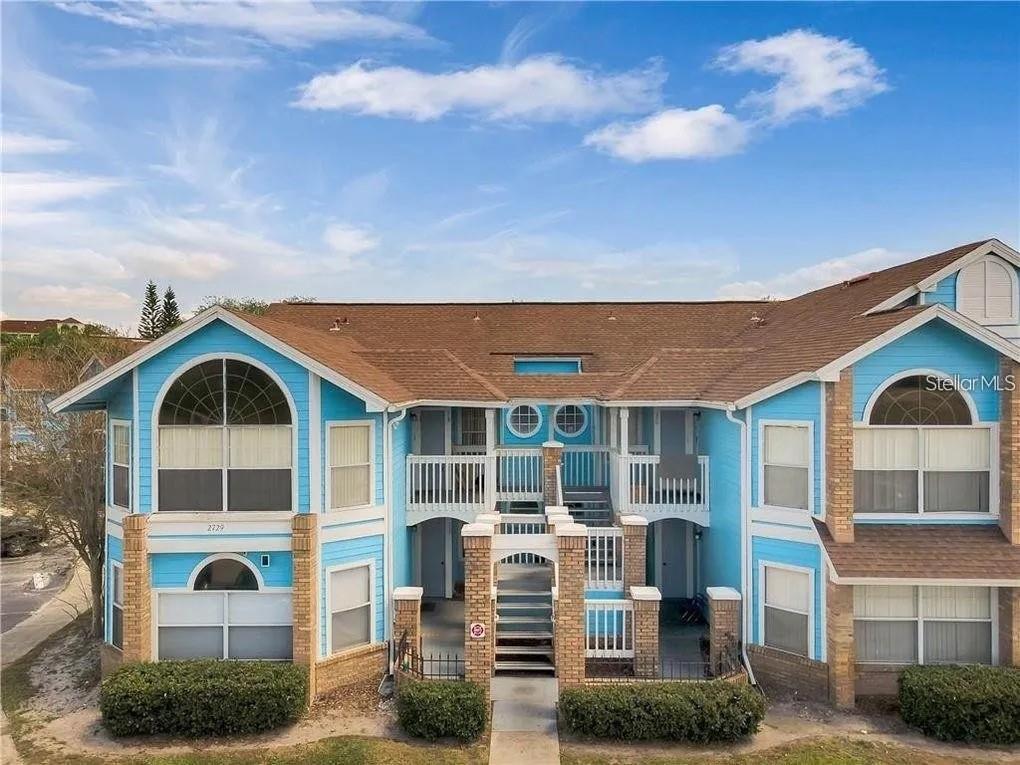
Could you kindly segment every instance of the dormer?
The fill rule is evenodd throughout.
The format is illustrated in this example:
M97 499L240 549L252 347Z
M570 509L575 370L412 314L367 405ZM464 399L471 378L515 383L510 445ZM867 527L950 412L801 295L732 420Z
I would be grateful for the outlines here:
M1001 326L1016 325L1020 320L1020 293L1016 268L998 256L989 254L962 268L957 278L956 295L957 310L964 315L985 326Z

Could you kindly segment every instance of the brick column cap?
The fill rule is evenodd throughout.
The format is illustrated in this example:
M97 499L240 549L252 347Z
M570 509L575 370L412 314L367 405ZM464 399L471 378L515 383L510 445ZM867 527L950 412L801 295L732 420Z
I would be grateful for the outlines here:
M659 588L652 586L632 586L630 589L630 596L633 601L661 601L662 597Z
M623 515L619 519L621 526L648 526L649 522L647 518L637 515Z
M586 530L586 528L581 524L577 524L569 514L565 515L561 514L555 514L547 517L547 525L553 527L553 531L549 533L556 533L556 529L573 525Z
M394 601L420 601L423 596L423 587L417 587L405 586L394 588L392 597Z
M554 523L555 533L556 537L587 537L587 529L584 525L573 523L562 523L558 522Z
M498 513L480 513L475 516L474 523L479 524L485 523L488 524L495 524L500 523L500 517Z
M463 525L461 532L462 537L491 537L494 533L494 528L492 524L486 523L472 523Z
M742 598L741 594L735 589L731 587L716 586L706 588L706 593L709 600L724 601L740 601Z
M566 506L560 505L551 505L545 507L545 513L547 516L552 515L569 515L569 510Z
M542 448L549 448L560 449L564 448L564 443L553 440L549 441L543 442Z

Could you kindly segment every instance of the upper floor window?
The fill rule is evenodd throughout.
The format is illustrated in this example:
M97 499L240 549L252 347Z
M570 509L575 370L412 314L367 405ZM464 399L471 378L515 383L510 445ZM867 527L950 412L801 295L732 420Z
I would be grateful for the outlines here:
M486 429L485 410L477 408L462 408L460 412L460 446L485 447L486 443Z
M112 504L125 509L130 509L131 445L130 424L114 422L112 426Z
M557 433L565 437L574 437L583 432L587 426L588 417L585 408L575 405L565 405L557 408L554 415L554 428Z
M541 414L535 405L520 405L513 408L507 416L507 426L511 433L518 438L528 438L536 435L541 425Z
M961 270L957 278L957 308L963 314L983 324L1007 324L1016 323L1019 319L1017 311L1017 284L1016 275L1011 266L997 258L989 257L973 263Z
M810 507L811 491L810 483L811 443L811 429L808 424L776 424L766 423L762 425L763 440L762 477L763 504L772 507L806 510Z
M173 382L165 396L159 410L158 449L158 508L164 511L232 511L265 510L288 511L292 510L292 416L285 393L266 372L242 361L217 359L192 366Z
M939 377L916 375L893 382L881 392L872 405L867 425L855 429L854 467L855 471L855 512L868 513L978 512L990 512L992 432L988 426L974 425L970 406L962 394Z
M329 476L329 496L331 509L346 509L366 506L372 504L372 422L351 422L330 425L328 446Z

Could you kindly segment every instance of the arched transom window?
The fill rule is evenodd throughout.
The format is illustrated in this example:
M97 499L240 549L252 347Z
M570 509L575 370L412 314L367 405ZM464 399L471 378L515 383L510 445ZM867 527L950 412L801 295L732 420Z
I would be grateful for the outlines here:
M954 388L949 378L933 375L913 375L891 382L873 401L867 423L855 429L855 513L986 513L990 511L991 481L992 430L989 426L974 422L971 405L963 392Z
M168 389L160 406L158 420L158 507L160 511L246 511L263 510L288 511L292 509L292 415L288 400L280 386L264 371L246 362L230 359L215 359L195 365L181 374Z

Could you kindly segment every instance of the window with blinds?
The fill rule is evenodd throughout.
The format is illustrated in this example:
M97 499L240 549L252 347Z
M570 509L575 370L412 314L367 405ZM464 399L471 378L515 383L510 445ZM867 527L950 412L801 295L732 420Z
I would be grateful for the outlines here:
M992 662L992 590L988 588L940 586L925 587L868 585L854 587L854 611L855 619L854 642L858 662L888 664L948 664L967 663L988 664Z
M983 324L1004 324L1018 322L1015 278L1011 270L1011 266L997 258L989 257L974 263L961 270L957 278L957 309L965 315Z
M810 489L811 431L807 425L766 424L762 427L763 505L774 507L807 510L810 505L811 493Z
M359 565L331 571L329 575L330 629L330 653L333 654L372 642L372 588L373 570L371 565Z
M486 447L486 431L485 410L477 408L462 408L459 413L460 417L460 446Z
M811 575L807 572L766 564L763 568L764 608L763 643L767 646L804 656L810 656L811 619L810 615L811 591Z
M342 423L329 426L329 500L331 509L347 509L371 505L373 500L372 473L372 455L373 427L371 423Z
M113 562L111 567L112 579L110 590L112 596L111 601L112 614L111 637L111 644L118 648L123 648L123 616L124 590L123 569L121 563Z
M113 423L112 428L112 501L114 505L126 509L130 509L131 462L131 426L127 424Z

